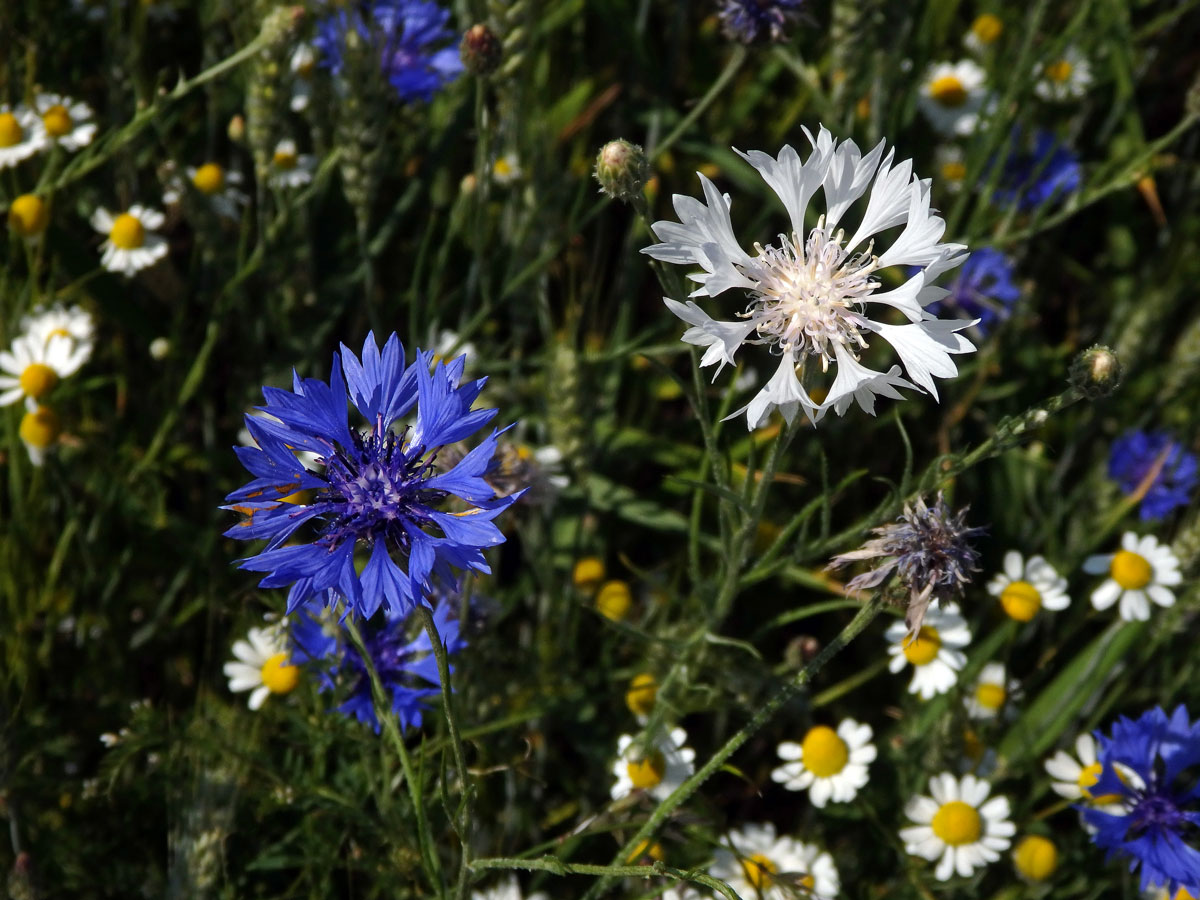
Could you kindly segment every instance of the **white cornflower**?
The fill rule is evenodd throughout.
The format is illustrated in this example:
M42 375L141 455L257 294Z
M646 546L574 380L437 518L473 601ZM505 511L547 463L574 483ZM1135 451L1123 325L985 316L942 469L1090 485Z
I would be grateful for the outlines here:
M522 900L523 896L516 876L510 874L506 879L482 891L472 892L472 900ZM528 896L525 900L547 900L547 894L539 892Z
M40 120L33 111L24 106L11 107L6 104L0 104L0 169L14 166L37 153L46 146L46 136Z
M242 174L234 170L228 170L214 162L209 162L197 167L188 167L186 171L188 179L197 192L203 196L217 214L228 219L238 219L242 208L248 204L250 198L238 188L243 182Z
M852 800L869 779L868 766L876 757L876 748L871 744L872 728L851 719L844 719L835 730L822 724L811 728L800 743L783 741L777 748L778 756L786 762L771 773L772 780L792 791L809 790L809 798L815 807L824 807L828 801L845 802Z
M740 897L764 900L792 900L800 896L832 900L840 891L840 880L831 855L817 846L803 843L787 836L777 836L773 823L759 825L749 824L728 834L730 847L718 848L708 874L729 884Z
M992 719L1004 712L1012 712L1013 708L1011 704L1019 684L1013 679L1007 679L1005 667L1002 663L988 663L984 667L965 702L968 714L972 719Z
M973 324L968 320L941 321L924 308L949 293L930 284L934 278L964 261L963 245L939 243L946 223L930 209L930 182L913 177L911 160L893 165L894 149L885 153L885 141L863 156L853 141L837 142L823 126L816 138L805 132L814 149L805 163L791 146L784 146L777 159L757 150L742 154L780 198L790 217L790 231L766 248L755 242L755 256L745 252L733 236L728 195L722 196L707 177L699 175L707 202L676 194L673 203L681 222L659 221L651 227L662 242L643 249L651 258L704 269L688 277L701 285L691 296L714 297L732 288L745 292L750 304L736 314L741 321L715 321L694 302L664 301L671 311L690 325L681 340L706 348L701 366L717 364L717 374L745 344L765 344L779 360L772 375L750 402L729 417L746 412L748 428L761 427L776 407L790 423L800 407L815 422L831 409L841 416L854 401L873 415L876 394L902 400L897 388L923 389L937 397L933 377L949 377L958 373L950 354L971 352L976 348L958 332ZM864 367L858 356L875 334L891 345L914 384L900 376L900 365L883 372ZM836 375L822 404L814 403L797 373L798 366L808 380L816 376L816 361L822 373L836 365ZM892 307L910 320L906 325L885 324L866 315L866 303ZM806 208L818 190L823 192L825 210L811 231L804 226ZM883 292L873 274L889 267L903 280L897 288ZM904 226L885 252L875 253L874 235ZM863 209L848 240L839 224L856 203ZM910 278L905 267L919 267Z
M85 310L78 306L65 307L59 303L50 307L36 309L29 315L22 318L21 325L23 332L37 341L46 343L55 336L63 336L71 339L76 346L86 346L90 352L94 339L95 328L92 316Z
M619 800L637 790L644 791L656 799L663 800L694 772L695 751L685 746L688 736L683 728L675 728L667 734L659 735L648 750L643 749L630 734L620 736L617 747L618 757L611 770L618 781L610 790L612 800Z
M1149 600L1163 607L1171 607L1175 602L1175 595L1169 588L1180 584L1182 580L1179 561L1167 545L1160 545L1155 537L1148 535L1140 538L1132 532L1127 532L1122 536L1121 549L1114 554L1090 556L1083 564L1084 571L1090 574L1109 574L1108 578L1091 594L1091 602L1096 610L1108 609L1119 599L1119 615L1125 621L1144 621L1150 618Z
M956 63L935 63L927 71L918 95L918 107L938 133L945 135L968 135L974 132L978 124L980 113L988 98L984 88L985 71L972 60L962 60Z
M24 397L31 404L47 395L61 380L75 373L90 358L91 344L78 344L70 337L57 334L45 339L35 335L27 334L16 338L9 351L0 352L0 394L0 406L8 406Z
M35 110L41 120L43 132L48 142L58 144L68 150L74 151L90 144L94 138L98 127L93 120L94 113L86 103L56 94L40 94L36 97Z
M991 785L969 774L957 780L952 773L943 773L930 778L931 797L918 795L909 800L905 809L906 816L917 825L901 829L899 833L907 852L930 861L939 860L935 873L937 880L948 880L956 873L962 877L969 877L975 869L1000 858L1000 852L1009 847L1016 828L1008 819L1010 808L1008 799L1001 795L988 800Z
M290 109L295 112L302 112L308 107L311 100L312 86L312 77L315 70L316 56L314 49L310 44L302 43L296 47L290 58L289 67L293 76Z
M299 154L294 141L287 139L277 143L270 164L269 184L277 188L294 188L303 186L311 182L316 165L314 156L310 154Z
M1067 580L1059 575L1051 565L1040 555L1035 555L1025 562L1018 551L1010 550L1005 555L1003 562L1003 572L995 576L987 585L988 592L998 598L1006 614L1012 619L1022 622L1030 621L1042 607L1052 611L1061 611L1069 606L1070 598L1067 593Z
M293 690L299 682L300 672L298 667L290 663L286 634L281 625L265 628L250 628L246 640L235 641L232 651L237 660L224 664L223 670L229 681L230 692L251 691L248 705L251 710L258 710L270 694L286 694Z
M971 641L971 632L957 605L951 602L940 606L931 606L927 611L917 636L905 644L908 627L903 621L896 621L887 628L886 637L889 642L888 652L891 657L889 668L892 673L899 673L907 664L912 663L915 672L908 690L927 700L936 695L949 691L956 683L958 673L966 663L966 657L962 650Z
M1040 77L1035 86L1035 93L1042 99L1061 102L1079 98L1084 96L1092 82L1091 64L1076 47L1068 47L1059 58L1048 62L1038 67L1037 73Z
M110 271L119 272L130 277L140 270L152 266L168 254L169 248L167 240L152 230L162 226L165 220L163 213L134 204L128 211L113 216L106 208L100 207L91 216L91 223L94 229L108 236L102 245L102 265Z
M942 144L935 149L934 160L939 183L952 193L958 193L964 185L967 173L965 156L961 148L952 144Z

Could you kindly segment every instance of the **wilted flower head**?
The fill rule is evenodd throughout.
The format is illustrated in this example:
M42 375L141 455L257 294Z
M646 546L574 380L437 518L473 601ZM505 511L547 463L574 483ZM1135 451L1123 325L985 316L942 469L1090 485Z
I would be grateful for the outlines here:
M940 492L932 508L919 497L913 505L907 505L896 522L872 530L875 536L860 549L835 557L828 567L834 569L859 560L880 558L884 560L878 567L855 577L846 586L848 591L855 592L879 586L894 573L910 592L905 619L910 638L919 632L925 611L932 600L943 603L961 594L971 579L971 573L978 570L979 555L967 541L984 532L983 528L965 526L966 507L952 514Z
M1109 476L1117 482L1125 495L1133 494L1154 471L1153 479L1143 497L1139 510L1140 518L1146 520L1163 518L1176 508L1188 505L1190 496L1199 481L1197 457L1187 451L1166 432L1151 432L1131 430L1114 442L1111 449L1108 468Z
M763 42L781 42L787 39L786 28L798 18L804 0L720 0L718 14L724 35L729 39L746 45Z

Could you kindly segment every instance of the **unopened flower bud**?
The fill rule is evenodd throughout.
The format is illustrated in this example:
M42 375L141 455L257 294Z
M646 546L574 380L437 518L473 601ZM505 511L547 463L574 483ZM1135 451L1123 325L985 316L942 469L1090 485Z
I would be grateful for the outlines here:
M1071 384L1088 399L1093 400L1108 396L1119 386L1122 375L1122 367L1116 354L1109 348L1103 345L1094 345L1077 356L1071 365L1069 375Z
M485 24L477 24L466 30L460 45L460 56L466 70L475 76L487 76L499 67L502 57L503 47L496 35Z
M244 117L240 114L235 114L229 121L227 128L227 134L230 140L235 143L242 143L245 137L246 126Z
M1043 882L1052 876L1058 865L1058 853L1055 844L1047 838L1037 835L1028 835L1019 842L1013 852L1014 866L1023 877L1034 882Z
M602 192L613 198L627 202L640 198L642 190L648 178L648 163L642 148L638 145L619 138L608 143L601 148L596 161L595 176L601 186Z

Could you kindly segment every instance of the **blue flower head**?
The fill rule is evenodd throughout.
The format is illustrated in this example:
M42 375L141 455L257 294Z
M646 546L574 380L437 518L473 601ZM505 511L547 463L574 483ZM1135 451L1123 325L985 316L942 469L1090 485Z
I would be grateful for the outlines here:
M1200 806L1200 721L1191 723L1186 709L1181 705L1169 716L1158 706L1134 720L1121 716L1113 726L1111 739L1097 732L1101 778L1088 790L1094 795L1116 795L1121 811L1080 806L1083 818L1095 830L1091 840L1107 851L1106 857L1121 856L1128 858L1131 872L1141 866L1141 890L1154 886L1166 888L1172 896L1181 886L1194 895L1200 888Z
M1004 254L992 247L973 250L949 288L949 295L927 307L930 312L940 314L944 306L961 312L966 318L979 319L976 327L984 336L1000 321L1011 315L1011 308L1020 295L1020 290L1013 280L1013 266Z
M787 39L786 27L798 17L804 0L721 0L718 14L723 32L727 38L747 45L762 42L780 42Z
M325 66L336 76L343 75L347 37L352 35L374 50L378 56L382 72L402 101L430 101L436 92L459 75L463 68L457 47L453 42L454 34L447 26L449 11L428 0L374 0L369 3L351 4L320 20L313 41Z
M399 339L392 333L381 353L371 333L364 343L361 360L343 344L334 356L330 383L294 376L292 390L263 387L266 416L247 415L245 424L258 446L235 449L253 479L227 497L227 507L244 517L224 534L240 540L267 539L261 553L240 561L240 568L267 573L259 585L265 588L289 587L287 612L317 597L327 605L344 600L346 613L370 618L380 607L404 615L432 589L432 579L456 587L455 570L490 571L481 551L505 540L492 520L521 495L498 498L484 477L496 451L496 430L453 465L439 466L439 449L466 439L495 416L496 409L470 409L487 379L461 382L465 356L447 364L420 350L409 367ZM347 394L366 424L364 429L349 426ZM297 453L315 454L315 469L305 468ZM310 503L293 503L293 494L312 491Z
M1190 496L1199 481L1197 456L1187 452L1165 432L1149 432L1134 430L1125 434L1113 443L1110 454L1108 470L1110 476L1126 495L1133 494L1154 468L1161 466L1140 504L1139 515L1142 520L1161 519L1176 508L1188 505Z
M993 195L996 203L1005 206L1016 205L1021 212L1032 211L1053 200L1060 199L1079 188L1082 182L1082 172L1077 156L1049 131L1039 130L1034 133L1032 148L1028 144L1019 128L1014 128L1000 179L1000 184Z

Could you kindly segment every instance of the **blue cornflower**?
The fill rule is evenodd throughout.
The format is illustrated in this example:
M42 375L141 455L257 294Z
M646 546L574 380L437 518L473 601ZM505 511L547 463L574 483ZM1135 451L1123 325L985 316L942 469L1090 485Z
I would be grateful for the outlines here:
M1114 442L1111 449L1108 469L1110 478L1117 482L1126 495L1134 493L1153 468L1162 460L1161 468L1143 498L1139 508L1140 519L1147 520L1163 518L1176 508L1188 505L1190 495L1198 483L1197 456L1187 452L1165 432L1147 432L1133 429Z
M787 39L785 28L798 18L804 0L722 0L718 14L723 32L727 38L747 45L760 42L780 42Z
M1079 188L1082 182L1082 172L1077 156L1049 131L1039 130L1034 134L1033 146L1029 149L1020 129L1014 129L1007 158L1004 162L999 186L993 195L996 203L1007 206L1014 204L1023 212L1029 212L1054 199L1059 199Z
M1121 716L1113 726L1111 739L1096 732L1100 744L1099 761L1102 767L1099 780L1087 790L1094 796L1112 795L1117 799L1111 807L1079 807L1086 823L1094 829L1093 842L1107 851L1106 859L1120 854L1129 858L1131 872L1141 865L1141 890L1154 886L1165 887L1172 895L1182 886L1194 895L1200 887L1200 851L1196 847L1200 834L1200 786L1195 779L1200 763L1200 721L1191 723L1186 709L1181 705L1169 716L1158 706L1134 720Z
M364 629L363 642L374 668L391 700L402 729L421 726L426 698L438 695L441 689L439 674L428 635L422 630L415 631L409 616L388 609L382 619ZM298 665L314 663L319 675L318 684L322 693L348 689L349 695L336 711L370 725L378 734L381 726L376 714L370 679L365 661L334 616L303 613L290 623L289 636L292 646L291 662ZM467 645L460 635L459 622L453 617L454 599L442 596L433 603L433 618L439 636L449 654L457 653Z
M402 101L429 101L438 90L458 76L463 70L457 46L451 43L455 35L447 26L450 12L427 0L376 0L348 9L342 8L318 22L313 44L321 54L322 64L338 77L343 73L347 34L353 33L377 51L383 73Z
M992 248L973 250L954 281L949 287L949 295L927 307L929 312L940 313L944 305L962 312L966 317L980 320L975 327L985 335L1000 321L1009 317L1012 306L1020 296L1020 290L1013 280L1013 266L1004 254Z
M268 573L259 585L270 589L289 585L288 613L315 597L329 605L343 599L346 611L369 618L382 606L402 615L431 590L431 577L455 587L454 570L490 571L481 550L505 541L492 520L520 496L498 497L484 478L497 448L496 431L455 463L438 467L439 449L467 438L495 416L496 409L470 409L487 379L461 382L465 356L448 363L435 362L432 352L418 350L415 362L406 367L404 349L393 333L380 353L372 333L367 335L360 360L344 344L334 353L330 383L293 376L293 390L263 387L266 416L247 415L246 426L258 446L234 448L254 479L227 497L228 507L245 517L224 534L241 540L268 539L264 551L240 562L241 568ZM366 420L366 431L348 426L347 388L353 405ZM452 496L466 502L466 510L447 510L444 503ZM297 453L315 454L317 462L311 470L298 461ZM415 411L415 422L396 431L392 425ZM310 503L291 502L304 491L313 491ZM365 562L356 567L355 554L361 546ZM306 539L296 536L306 524Z

